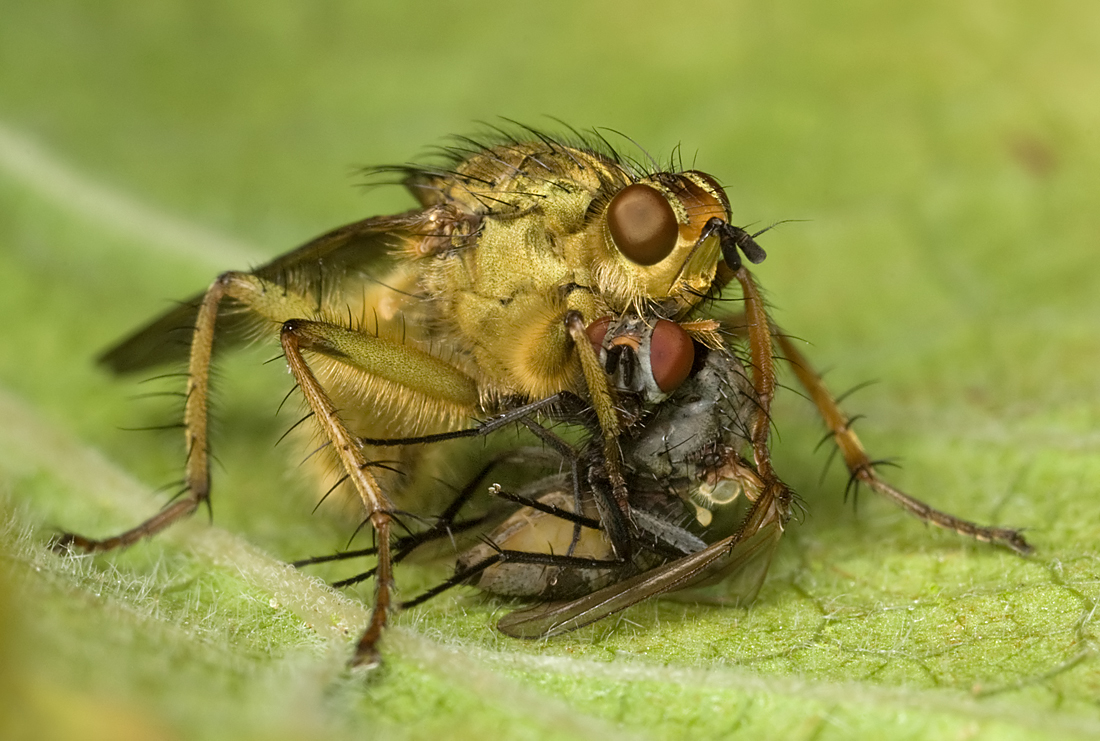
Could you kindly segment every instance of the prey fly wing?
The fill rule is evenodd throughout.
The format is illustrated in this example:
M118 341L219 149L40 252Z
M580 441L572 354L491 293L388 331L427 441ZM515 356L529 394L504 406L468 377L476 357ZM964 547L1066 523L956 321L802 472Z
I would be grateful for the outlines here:
M538 638L554 636L583 627L645 600L670 592L729 577L733 579L730 595L741 605L750 602L759 590L782 534L789 511L789 494L784 490L778 495L766 491L754 505L745 523L738 532L693 553L572 601L548 603L510 613L498 621L498 629L505 634L519 638Z

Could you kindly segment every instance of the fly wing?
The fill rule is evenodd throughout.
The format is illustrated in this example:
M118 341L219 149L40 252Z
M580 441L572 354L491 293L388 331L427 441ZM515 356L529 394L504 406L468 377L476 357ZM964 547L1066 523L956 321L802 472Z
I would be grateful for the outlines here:
M739 602L746 603L754 598L762 583L782 534L788 510L784 502L777 502L775 496L766 493L758 500L742 528L735 534L714 543L704 549L573 601L546 604L508 614L499 621L498 629L505 634L519 638L549 637L580 628L649 598L729 575L735 576Z
M368 270L386 256L394 245L417 234L418 226L423 223L421 211L411 211L404 214L370 218L334 229L252 271L255 275L319 299L337 290L351 278L363 279L369 275ZM187 360L191 338L203 293L184 301L102 354L98 361L114 372L121 374L168 362ZM248 338L249 323L241 313L228 306L220 312L218 320L219 348L240 343Z

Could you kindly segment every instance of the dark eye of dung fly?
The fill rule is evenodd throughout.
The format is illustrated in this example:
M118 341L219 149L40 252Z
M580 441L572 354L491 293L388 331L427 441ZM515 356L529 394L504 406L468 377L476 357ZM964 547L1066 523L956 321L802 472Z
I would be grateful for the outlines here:
M612 200L608 209L608 224L613 241L621 253L631 261L644 266L654 265L669 256L676 245L679 227L676 216L667 200L659 191L642 184L635 184L622 189Z

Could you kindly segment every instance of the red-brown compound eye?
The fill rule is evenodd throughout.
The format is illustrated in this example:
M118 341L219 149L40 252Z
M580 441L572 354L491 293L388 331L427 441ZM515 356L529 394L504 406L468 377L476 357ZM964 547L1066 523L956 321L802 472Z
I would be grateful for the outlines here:
M611 201L608 208L608 225L613 241L620 252L631 261L644 267L659 263L671 254L677 242L679 227L675 213L665 197L659 191L638 182L620 191Z
M603 342L610 325L611 317L607 316L592 322L585 330L598 356L602 348Z
M680 386L687 378L694 363L694 349L691 337L675 322L661 319L655 324L650 341L650 364L653 377L659 389L666 394L670 393Z

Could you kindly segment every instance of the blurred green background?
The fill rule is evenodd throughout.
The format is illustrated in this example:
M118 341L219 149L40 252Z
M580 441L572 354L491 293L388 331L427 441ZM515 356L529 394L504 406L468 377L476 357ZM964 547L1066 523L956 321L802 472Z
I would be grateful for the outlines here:
M0 324L0 734L7 738L286 738L445 737L568 738L1093 738L1100 734L1100 667L1095 656L1100 428L1100 208L1100 8L1077 2L958 2L438 3L427 6L342 2L4 2L0 2ZM901 459L891 479L931 503L972 519L1027 527L1038 552L1029 560L926 528L880 501L844 505L839 472L820 480L825 451L812 452L821 430L806 402L790 393L777 410L778 466L807 502L807 517L792 525L761 596L751 611L667 602L644 604L606 623L554 641L519 644L491 630L504 605L466 590L400 616L386 644L386 667L367 678L342 672L371 590L340 598L279 562L341 545L349 528L329 515L309 516L311 489L294 468L300 454L271 446L292 419L274 412L289 382L268 348L237 355L222 366L214 527L202 516L153 541L105 558L59 560L44 545L58 527L105 534L155 511L182 462L178 436L120 430L170 421L170 403L131 399L149 388L109 378L92 364L97 352L172 301L196 292L221 270L251 266L337 224L411 205L399 188L358 189L357 166L404 161L500 115L555 131L551 117L624 132L661 158L680 145L686 161L721 178L742 224L792 219L763 238L770 257L756 271L784 327L801 338L836 390L876 379L848 403L873 454ZM428 563L398 574L409 593L446 572Z

